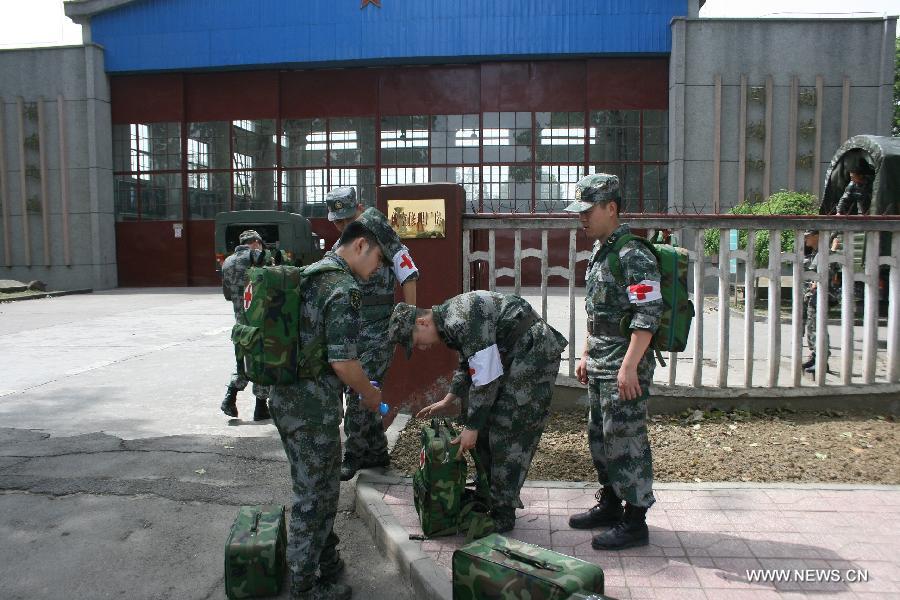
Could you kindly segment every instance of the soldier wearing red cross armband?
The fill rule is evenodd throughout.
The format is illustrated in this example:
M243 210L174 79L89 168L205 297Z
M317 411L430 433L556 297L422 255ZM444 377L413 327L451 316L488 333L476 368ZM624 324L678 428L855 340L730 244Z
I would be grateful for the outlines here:
M637 239L617 244L622 236L629 234L629 227L619 222L622 199L618 176L596 173L577 182L575 201L564 210L577 213L585 234L595 241L586 274L586 303L588 334L576 374L580 382L588 385L590 404L588 429L589 447L601 487L596 496L599 503L587 511L570 517L570 527L581 529L608 528L591 539L594 549L615 550L648 544L649 535L646 523L646 511L654 502L652 460L646 425L647 399L655 365L653 355L648 349L653 335L659 326L663 308L659 268L654 254ZM626 284L615 276L609 264L617 260Z
M256 230L244 230L239 237L239 244L232 255L225 260L222 267L223 285L223 296L232 302L236 324L244 324L244 311L249 305L249 298L245 298L245 275L252 262L251 254L265 252L264 240ZM243 370L242 362L237 360L236 371L232 374L225 397L220 406L221 411L233 418L238 418L237 398L238 392L244 390L248 384L248 380ZM268 387L253 383L252 390L256 400L253 421L269 420L270 415L267 403L269 392Z
M427 311L400 302L391 317L390 340L405 346L408 357L413 347L424 349L440 342L459 353L460 363L453 377L449 392L442 400L424 408L418 413L417 418L460 415L465 428L452 443L460 445L459 453L474 448L488 477L489 490L478 490L483 500L489 503L496 531L501 533L515 528L515 508L522 508L519 495L548 417L551 398L560 363L560 354L567 345L566 339L537 315L527 301L517 296L484 291L463 293Z
M395 286L400 285L405 302L415 305L416 299L416 284L419 274L408 248L403 244L385 216L375 208L366 208L358 198L354 187L339 187L326 194L328 218L340 232L351 222L358 221L374 233L386 250L387 265L383 265L366 281L359 282L362 299L360 314L360 331L358 343L361 363L369 379L380 384L383 380L393 355L393 348L386 342L389 318L394 305ZM360 397L348 392L344 423L345 441L340 480L350 480L359 469L389 466L389 459L382 415L366 410L360 406Z

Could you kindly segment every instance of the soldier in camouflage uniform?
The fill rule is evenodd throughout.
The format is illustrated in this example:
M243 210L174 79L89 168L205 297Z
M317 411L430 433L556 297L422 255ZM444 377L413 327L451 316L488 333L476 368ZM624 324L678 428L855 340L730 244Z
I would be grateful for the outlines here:
M335 251L326 253L322 261L340 267L339 271L330 271L310 276L301 287L299 330L301 348L321 336L324 340L326 359L330 367L317 377L302 379L296 384L271 386L271 411L291 467L294 497L289 528L287 556L292 578L292 599L351 598L350 587L335 581L344 566L336 547L338 539L333 530L340 488L339 473L341 459L339 426L342 418L341 395L345 384L361 395L366 409L376 412L381 400L381 392L371 384L359 361L358 346L359 316L361 297L356 278L365 280L380 267L383 252L377 238L360 223L354 223L345 230Z
M236 324L245 324L244 303L245 274L251 263L251 252L261 253L265 251L263 239L255 230L244 230L239 237L239 244L232 255L227 258L222 265L223 287L223 296L232 302ZM241 363L237 361L235 371L232 375L223 401L220 407L225 414L234 418L239 417L236 402L238 393L247 387L248 381L244 373ZM256 402L253 420L259 421L271 418L267 407L268 387L253 383L252 389Z
M871 203L872 190L869 183L871 179L871 169L861 166L856 168L849 173L851 181L846 188L836 207L836 213L839 215L854 215L858 214L863 215L869 214Z
M423 349L440 342L460 353L460 364L453 377L449 392L441 401L424 408L416 417L423 418L462 413L465 428L452 443L460 445L459 453L474 448L488 477L491 512L498 532L508 531L515 526L515 510L522 507L519 494L546 423L562 350L568 345L566 339L537 315L528 302L517 296L484 291L476 291L459 295L429 310L420 310L403 302L396 306L390 321L390 339L405 346L409 357L413 346Z
M817 282L811 281L804 281L804 302L805 336L810 356L801 366L806 373L814 374L816 370L817 314ZM805 271L818 272L818 254L819 232L815 230L806 230L804 234L804 254L803 267ZM825 358L826 364L830 354L827 327L823 333L825 340ZM829 303L832 298L832 290L829 284ZM829 269L829 281L831 278L831 273Z
M359 346L360 360L371 381L382 383L393 355L393 346L385 343L388 332L388 323L394 303L395 285L400 284L405 302L415 305L416 299L416 282L419 275L408 249L404 246L384 215L374 208L367 208L358 201L355 188L341 187L329 192L325 200L329 210L328 217L340 232L353 220L361 221L378 236L387 253L388 264L383 265L367 281L359 282L362 300ZM344 421L345 445L340 480L350 480L360 468L387 467L390 461L381 415L361 409L359 396L348 394Z
M588 384L590 404L588 434L590 450L602 489L597 494L598 504L586 512L573 515L569 522L572 528L585 529L606 526L612 527L592 538L594 549L618 549L649 544L645 513L655 500L652 490L652 460L646 425L648 391L655 365L652 353L648 349L653 334L658 328L663 309L658 263L652 252L637 240L626 243L619 253L621 269L627 284L624 288L618 284L610 268L607 256L619 237L630 231L627 225L620 224L621 193L617 175L595 174L581 179L576 186L576 200L564 210L578 214L585 233L595 241L586 274L586 306L588 321L588 334L576 374L580 382Z

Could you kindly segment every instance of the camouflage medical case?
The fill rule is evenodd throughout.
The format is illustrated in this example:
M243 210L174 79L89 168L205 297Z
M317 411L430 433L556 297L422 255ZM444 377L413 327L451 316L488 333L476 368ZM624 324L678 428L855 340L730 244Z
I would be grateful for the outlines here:
M282 385L296 383L301 377L315 377L326 367L324 339L320 337L302 347L299 343L299 323L301 316L301 287L309 277L325 272L339 270L338 265L320 264L307 267L277 266L251 267L247 273L247 283L244 293L245 322L233 325L231 337L235 347L237 358L245 376L255 383L266 385Z
M627 234L619 237L608 253L610 270L619 285L625 288L626 284L619 257L619 253L625 244L633 240L638 241L646 246L656 257L661 276L660 289L663 302L663 311L658 328L651 341L650 348L656 351L661 364L665 367L665 362L661 360L660 352L680 352L685 350L695 310L693 303L689 298L688 278L689 256L685 249L666 244L655 244L646 239L631 234ZM632 318L626 316L627 321L619 324L624 336L631 337L628 328Z
M485 471L481 467L474 452L470 452L476 467L476 491L466 487L467 463L465 457L458 457L459 446L451 444L451 439L456 437L457 433L450 424L443 420L435 419L421 429L422 447L420 453L420 464L413 476L414 503L425 538L453 535L465 531L468 540L493 532L494 524L488 512L489 508L484 498L490 493Z
M524 598L535 600L567 600L575 594L590 598L596 595L603 599L604 581L603 571L599 566L546 549L504 537L498 534L492 534L455 550L452 560L453 600Z
M286 542L285 509L280 505L265 505L261 506L242 506L232 526L225 549L225 585L227 597L231 600L255 597L274 596L279 593L286 569Z

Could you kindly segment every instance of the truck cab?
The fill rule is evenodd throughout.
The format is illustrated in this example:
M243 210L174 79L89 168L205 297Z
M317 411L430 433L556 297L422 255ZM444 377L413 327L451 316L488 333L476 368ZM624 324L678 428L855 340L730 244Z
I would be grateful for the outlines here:
M287 264L298 266L309 264L318 260L324 255L324 241L312 231L309 220L301 215L284 211L266 210L243 210L217 213L215 220L215 267L220 276L223 262L234 250L239 243L240 232L249 229L256 230L264 240L266 249L271 252L282 252Z

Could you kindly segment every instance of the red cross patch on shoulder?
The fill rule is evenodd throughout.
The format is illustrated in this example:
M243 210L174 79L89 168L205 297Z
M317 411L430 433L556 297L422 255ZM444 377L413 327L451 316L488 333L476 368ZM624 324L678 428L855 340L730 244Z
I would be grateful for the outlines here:
M253 295L252 282L246 285L244 292L243 298L243 302L244 310L248 310L252 302Z
M627 290L630 304L642 304L662 299L660 285L660 281L648 280L644 280L638 283L628 286Z
M394 273L397 280L402 283L411 275L417 272L417 269L410 255L408 248L401 246L401 249L393 256L392 260L394 268Z

